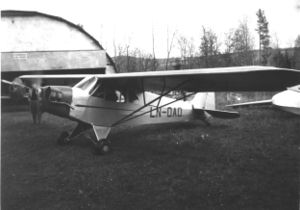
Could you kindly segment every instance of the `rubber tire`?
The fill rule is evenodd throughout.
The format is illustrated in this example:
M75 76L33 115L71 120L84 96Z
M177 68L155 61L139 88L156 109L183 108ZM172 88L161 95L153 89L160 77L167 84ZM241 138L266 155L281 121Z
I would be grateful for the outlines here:
M108 153L110 153L111 150L109 142L106 140L101 140L97 142L95 146L95 153L98 155L104 155Z
M62 145L67 145L70 141L69 137L68 139L69 133L67 131L63 131L57 140L57 142L58 144L64 146Z

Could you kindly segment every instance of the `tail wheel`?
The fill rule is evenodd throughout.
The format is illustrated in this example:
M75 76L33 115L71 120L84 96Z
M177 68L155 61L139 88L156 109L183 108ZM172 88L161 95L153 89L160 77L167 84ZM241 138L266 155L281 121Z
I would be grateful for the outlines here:
M69 133L65 131L64 132L63 131L57 140L57 143L60 145L65 145L69 143L70 142Z

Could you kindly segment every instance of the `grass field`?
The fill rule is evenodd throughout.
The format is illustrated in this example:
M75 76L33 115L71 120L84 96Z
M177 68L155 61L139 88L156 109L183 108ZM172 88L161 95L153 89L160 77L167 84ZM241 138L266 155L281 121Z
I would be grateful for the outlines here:
M1 145L2 149L1 160L1 200L2 210L23 209L136 209L221 209L287 209L291 210L299 208L299 164L300 118L271 109L243 109L241 119L223 121L214 119L209 127L201 123L151 126L144 126L132 128L124 127L113 129L111 136L113 152L105 156L97 156L93 154L93 144L83 136L74 140L72 144L67 146L58 146L55 142L61 131L72 128L75 124L60 118L45 114L41 125L33 125L28 112L1 113Z

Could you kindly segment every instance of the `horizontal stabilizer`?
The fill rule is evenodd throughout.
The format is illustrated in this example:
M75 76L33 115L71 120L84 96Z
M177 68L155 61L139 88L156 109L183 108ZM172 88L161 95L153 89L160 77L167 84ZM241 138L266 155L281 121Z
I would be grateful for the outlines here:
M268 105L272 104L272 99L270 99L266 100L254 101L250 102L240 103L228 105L225 106L230 107L235 107L233 108L239 107L257 105L255 106L262 105Z
M10 100L12 98L9 96L1 96L1 100Z
M200 109L196 109L192 110L197 114L200 114L201 115L205 113L205 112L212 116L212 117L226 119L231 119L240 117L240 114L238 112L226 111L216 110Z

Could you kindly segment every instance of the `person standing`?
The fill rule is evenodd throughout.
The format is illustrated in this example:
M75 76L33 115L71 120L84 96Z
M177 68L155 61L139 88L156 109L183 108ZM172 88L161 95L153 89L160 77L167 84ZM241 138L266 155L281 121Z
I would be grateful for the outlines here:
M38 123L39 125L41 122L41 117L42 113L41 106L41 101L39 97L39 92L37 88L33 87L32 90L31 94L29 98L30 110L32 115L33 121L34 124Z

